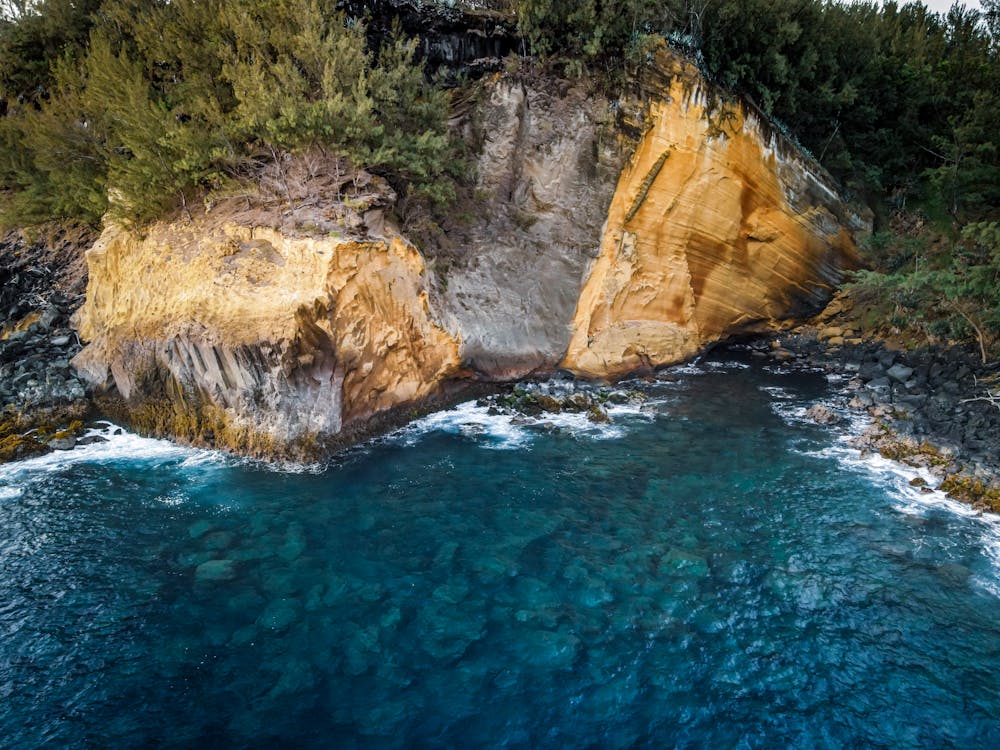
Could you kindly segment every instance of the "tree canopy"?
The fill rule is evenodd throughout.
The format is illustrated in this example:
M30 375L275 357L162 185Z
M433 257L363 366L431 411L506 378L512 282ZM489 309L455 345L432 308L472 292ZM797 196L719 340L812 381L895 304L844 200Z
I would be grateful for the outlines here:
M0 184L7 221L27 222L66 216L94 222L107 212L123 221L143 222L158 217L196 188L217 185L238 176L261 154L319 147L387 177L401 191L439 201L449 198L456 161L447 129L449 95L429 81L416 58L416 42L397 33L378 50L369 49L362 24L341 14L331 0L91 0L43 0L0 22Z
M568 61L571 71L579 60L611 73L642 64L646 38L662 35L699 57L707 75L729 90L743 94L781 123L846 186L878 208L886 201L933 200L955 216L993 210L1000 204L1000 129L992 125L1000 108L1000 0L984 0L981 12L957 4L944 16L930 12L922 3L835 2L815 0L515 0L520 29L536 53Z

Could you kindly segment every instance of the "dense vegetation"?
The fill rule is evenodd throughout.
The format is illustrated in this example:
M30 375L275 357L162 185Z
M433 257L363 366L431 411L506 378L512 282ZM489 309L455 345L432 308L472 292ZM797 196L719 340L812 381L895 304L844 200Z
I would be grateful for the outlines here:
M583 60L611 71L623 61L641 65L650 37L665 36L700 56L707 74L725 87L742 93L783 124L843 183L877 203L886 195L899 202L912 197L939 199L945 210L957 213L1000 203L1000 133L993 125L1000 106L1000 1L986 0L983 13L957 5L943 18L920 4L841 3L799 0L520 0L517 4L521 26L537 51L574 63Z
M84 0L43 0L29 8L16 8L0 31L0 178L7 221L27 222L67 216L93 222L109 211L123 221L144 222L187 200L189 192L251 175L261 162L284 152L319 147L386 176L398 189L442 201L449 197L450 181L442 178L455 164L447 131L448 95L430 83L415 58L416 41L397 35L375 53L367 47L363 25L349 22L328 0Z
M448 94L430 82L415 56L416 44L399 34L372 50L361 19L344 17L332 0L0 0L0 223L23 223L53 218L75 218L94 223L108 211L120 219L142 223L186 202L192 194L248 179L283 153L319 148L386 176L401 194L446 205L461 161L447 130ZM859 281L890 317L905 318L935 336L976 336L986 349L1000 341L1000 197L1000 0L983 0L981 12L957 5L946 15L931 14L921 3L825 2L818 0L478 0L466 4L510 14L525 42L522 49L572 75L593 74L615 87L646 62L651 45L663 37L699 60L708 77L748 98L786 127L845 187L875 210L882 228L899 212L923 215L925 230L903 236L890 230L876 234L868 250L879 275L867 273Z

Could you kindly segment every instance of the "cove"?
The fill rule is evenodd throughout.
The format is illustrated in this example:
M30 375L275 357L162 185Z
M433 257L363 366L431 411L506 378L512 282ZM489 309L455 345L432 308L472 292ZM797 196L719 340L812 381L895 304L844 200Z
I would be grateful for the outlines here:
M791 747L1000 747L1000 528L997 521L910 487L903 472L850 450L836 431L808 423L801 415L818 400L836 406L836 395L822 375L779 371L738 355L718 355L657 382L629 384L650 396L642 408L613 407L611 425L594 425L578 414L526 425L466 403L352 451L324 469L289 471L109 431L108 442L0 467L0 736L5 747Z

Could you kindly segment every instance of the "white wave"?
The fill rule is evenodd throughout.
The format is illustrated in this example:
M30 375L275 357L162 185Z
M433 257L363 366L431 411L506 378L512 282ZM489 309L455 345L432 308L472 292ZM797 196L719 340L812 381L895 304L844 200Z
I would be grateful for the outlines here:
M664 370L661 374L674 375L701 375L706 374L707 370L700 361L696 360L679 365L672 366L668 369Z
M710 371L729 370L745 370L750 369L752 365L749 363L737 360L708 360L701 363L702 368Z
M922 518L935 511L944 511L973 524L980 539L979 546L990 563L990 574L973 576L974 583L993 596L1000 597L1000 516L975 510L969 505L953 499L936 487L939 480L927 468L915 467L886 458L875 452L863 452L850 443L872 425L873 419L867 412L850 409L846 404L850 394L842 392L818 403L837 414L843 421L835 427L836 435L834 444L818 450L800 450L804 454L835 461L847 470L863 475L886 494L894 512ZM804 402L779 386L760 386L771 397L770 408L787 424L813 424L806 414L813 402ZM827 379L833 389L841 388L851 377L828 373ZM910 483L918 479L923 480L923 485Z
M867 414L854 414L849 427L838 439L836 444L817 451L803 451L804 454L833 460L846 469L863 475L884 491L891 501L891 508L896 512L910 516L924 518L934 511L943 511L972 523L979 537L979 545L990 564L990 574L973 576L973 582L991 595L1000 597L1000 515L981 512L970 505L948 497L946 493L935 488L939 480L926 468L914 467L886 458L875 452L865 453L849 445L850 440L861 432L871 422ZM924 486L911 484L916 479L923 480Z
M122 461L141 462L148 465L160 465L173 462L208 460L217 460L212 454L219 456L224 455L214 451L202 451L177 445L168 441L141 437L110 423L102 423L101 427L87 430L83 437L101 437L104 441L80 445L70 450L53 452L0 466L0 485L7 485L5 491L10 492L15 488L20 493L17 483L28 476L42 473L59 471L69 466L86 463L96 463L103 464Z
M774 398L784 400L790 400L798 397L794 394L787 389L780 386L760 386L760 390L768 394Z
M167 494L156 496L153 501L154 502L169 506L177 506L182 505L188 502L190 498L184 492L175 492Z
M973 582L992 595L1000 598L1000 516L995 516L991 514L984 514L984 517L989 516L994 522L990 533L983 533L983 548L987 557L992 563L991 567L995 574L992 579L979 575L973 576Z
M938 480L925 468L913 467L884 457L875 452L865 453L846 444L850 437L844 437L835 445L814 451L803 451L804 455L833 459L845 468L869 477L895 501L893 506L896 510L913 515L922 515L932 506L946 507L961 515L972 516L978 515L971 507L952 500L939 490L924 491L933 487ZM918 478L926 482L923 487L910 484Z
M792 364L786 363L764 364L760 367L764 372L775 375L786 376L792 373L823 373L827 372L821 367L800 362L796 362Z
M534 418L516 414L490 414L488 406L477 405L475 401L469 401L447 410L434 413L415 421L388 436L399 439L406 445L413 445L429 433L440 432L462 435L476 442L483 448L501 450L516 450L530 445L540 432L562 430L582 439L609 440L623 438L627 433L626 419L652 420L656 415L644 411L639 407L631 405L608 405L607 412L613 420L611 424L592 423L585 413L547 413Z
M8 487L0 487L0 500L14 499L23 493L23 488L15 486Z
M798 403L794 403L786 401L772 401L769 405L770 409L787 424L802 423L808 423L811 421L805 416L808 408Z
M1000 598L1000 515L979 512L969 505L950 498L942 491L935 489L926 492L920 487L911 486L910 482L918 476L927 483L926 487L933 487L936 479L928 470L908 466L875 454L861 455L859 451L845 447L838 446L814 453L831 457L847 468L864 474L885 492L892 500L892 510L911 517L924 518L934 510L943 511L963 519L972 525L979 539L978 544L988 562L989 573L972 575L972 583L992 596Z

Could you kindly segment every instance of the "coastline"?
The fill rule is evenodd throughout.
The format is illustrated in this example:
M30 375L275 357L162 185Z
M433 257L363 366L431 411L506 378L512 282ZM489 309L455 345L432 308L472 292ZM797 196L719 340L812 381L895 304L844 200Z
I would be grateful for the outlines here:
M924 347L908 351L865 327L849 296L840 292L819 316L777 334L727 346L742 348L781 367L822 370L834 379L830 387L841 392L849 412L867 415L872 424L852 441L855 448L928 472L934 478L921 491L940 490L980 511L1000 512L1000 405L983 398L987 388L1000 380L1000 361L984 365L972 346ZM81 441L101 439L86 433L85 425L102 417L122 422L108 400L88 394L69 361L81 346L70 321L85 294L86 274L81 248L85 246L76 232L57 232L34 240L13 232L0 240L0 259L6 272L0 305L0 463L75 447ZM321 462L334 459L348 448L464 400L512 391L546 375L541 373L513 383L455 382L436 395L380 413L318 447ZM818 409L808 416L816 422L834 424L842 418L829 410ZM152 438L171 436L125 422L126 426ZM176 443L212 448L211 443L173 438Z
M849 412L869 417L871 425L851 440L851 446L913 468L927 470L937 484L914 479L914 486L927 493L937 490L980 511L1000 513L1000 406L984 397L987 387L1000 379L1000 361L984 364L970 345L929 346L906 350L871 332L865 331L851 314L850 301L839 295L821 315L780 335L743 344L757 356L785 367L820 370L833 380L830 387L839 391ZM844 420L840 415L819 406L808 415L815 423L834 425Z

